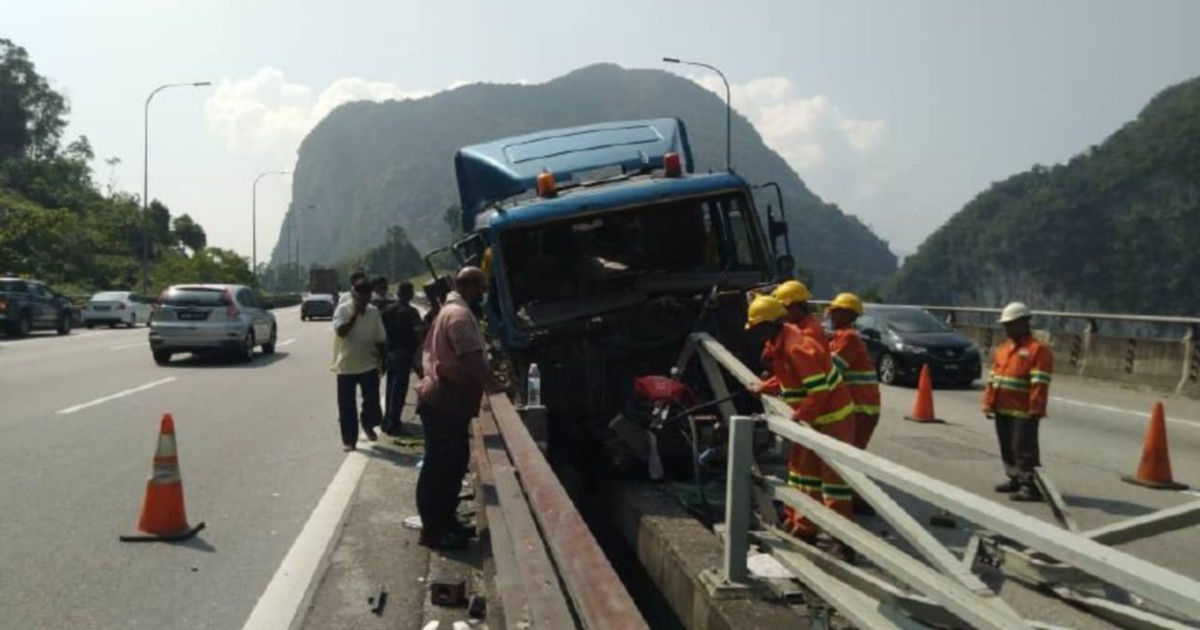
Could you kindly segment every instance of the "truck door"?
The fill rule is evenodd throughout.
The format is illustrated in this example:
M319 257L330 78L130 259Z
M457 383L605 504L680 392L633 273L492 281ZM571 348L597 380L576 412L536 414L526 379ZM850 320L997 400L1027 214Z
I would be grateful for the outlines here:
M34 327L39 328L54 327L57 323L57 313L54 307L54 297L49 288L39 283L32 282L28 283Z

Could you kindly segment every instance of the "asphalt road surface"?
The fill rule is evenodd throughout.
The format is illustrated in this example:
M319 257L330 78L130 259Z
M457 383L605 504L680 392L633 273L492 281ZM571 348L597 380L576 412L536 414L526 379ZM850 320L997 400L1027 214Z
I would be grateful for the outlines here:
M68 337L38 335L22 340L0 340L0 569L0 628L240 628L344 460L337 431L333 379L327 368L331 352L331 334L328 322L300 323L298 309L277 310L280 346L274 356L257 355L251 364L178 358L167 368L154 365L148 346L146 329L77 331ZM209 526L196 539L180 545L119 543L117 535L134 533L163 413L173 413L189 520Z
M251 365L178 358L167 368L153 364L144 329L77 331L68 337L40 334L21 340L0 339L0 628L242 628L345 462L336 428L333 378L327 369L332 346L328 322L300 323L296 308L277 311L280 345L275 356L257 356ZM1119 476L1135 470L1151 404L1160 396L1107 385L1061 379L1053 384L1050 416L1043 426L1043 462L1085 529L1200 498L1186 493L1153 491L1121 483ZM900 420L912 404L912 389L884 388L884 417L871 451L986 496L1002 478L992 426L978 414L978 390L937 391L936 410L949 424L920 426ZM189 543L133 545L118 542L118 535L134 533L162 413L174 414L189 519L209 527ZM1200 484L1200 402L1167 397L1166 402L1175 479ZM1123 549L1189 576L1200 576L1199 534L1193 529L1131 544ZM1069 626L1087 625L1078 613L1020 591L1012 595L1029 616ZM1045 505L1020 505L1019 510L1051 520Z

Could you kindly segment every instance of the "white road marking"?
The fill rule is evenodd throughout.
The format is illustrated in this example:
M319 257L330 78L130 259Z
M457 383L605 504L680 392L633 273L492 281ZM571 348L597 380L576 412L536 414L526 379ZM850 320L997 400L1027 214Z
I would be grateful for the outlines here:
M1051 396L1050 400L1057 402L1096 409L1115 413L1119 413L1138 417L1148 419L1150 414L1150 410L1144 411L1136 411L1105 405L1080 401L1059 397ZM1200 421L1186 419L1172 418L1168 416L1166 419L1169 422L1200 429Z
M290 338L281 342L277 343L277 347L283 347L289 345L293 343L298 340L295 338Z
M1195 490L1191 489L1187 489L1179 491L1183 494L1189 495L1191 496L1200 497L1200 491Z
M178 377L168 377L138 387L126 390L77 405L60 410L57 413L61 415L67 415L107 402L121 398L165 384L176 381Z
M283 560L243 626L243 630L273 630L292 627L300 611L307 608L314 593L318 577L333 549L337 531L343 521L368 461L368 456L359 450L347 455L344 461Z
M116 346L110 347L109 350L116 351L140 347L148 347L149 343L148 341L142 341L142 342L131 344L127 344Z

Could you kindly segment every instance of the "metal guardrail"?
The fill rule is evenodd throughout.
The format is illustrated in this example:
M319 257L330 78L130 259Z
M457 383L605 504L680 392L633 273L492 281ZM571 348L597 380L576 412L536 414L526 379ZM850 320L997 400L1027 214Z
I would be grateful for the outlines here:
M490 539L496 564L497 583L507 627L568 628L576 627L638 630L649 627L644 618L508 398L501 394L489 396L487 409L480 414L475 457L480 473Z
M753 536L809 587L861 628L913 628L915 620L936 625L955 624L983 628L1024 628L1043 625L1023 618L973 574L972 568L984 542L1005 544L992 550L1012 551L1015 571L1023 560L1041 563L1048 574L1087 575L1105 585L1110 597L1072 600L1104 616L1125 621L1132 627L1171 628L1181 625L1171 619L1122 602L1130 593L1197 621L1200 617L1200 582L1101 543L1140 538L1197 523L1200 510L1195 504L1085 533L1069 531L836 440L791 420L791 408L776 397L763 397L764 415L753 418L738 416L730 403L720 407L730 424L724 558L723 568L705 575L715 595L750 591L746 560L750 539L750 499L753 488L761 488L768 497L756 507L760 510L774 510L771 499L782 501L852 548L905 585L903 590L843 561L769 527ZM754 459L749 439L754 426L764 424L776 435L814 451L868 502L922 558L922 562L778 479L751 475ZM956 557L876 483L881 482L1000 535L974 540L963 558ZM726 374L747 388L759 379L713 338L704 333L693 335L676 365L682 371L693 358L699 360L715 396L727 395ZM1049 584L1065 588L1071 584Z

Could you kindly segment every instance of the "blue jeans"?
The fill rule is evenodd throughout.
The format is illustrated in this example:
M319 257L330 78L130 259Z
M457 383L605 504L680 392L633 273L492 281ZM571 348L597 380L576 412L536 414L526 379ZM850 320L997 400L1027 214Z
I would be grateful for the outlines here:
M408 394L412 364L412 354L406 350L397 350L388 352L387 359L387 368L385 390L385 409L383 415L383 429L385 433L392 433L400 428L402 411Z
M362 390L362 401L361 424L364 431L369 434L381 423L380 395L379 391L380 381L378 370L373 369L359 374L337 374L337 394L340 426L343 445L354 446L357 442L360 417L356 406L356 395L358 388Z

